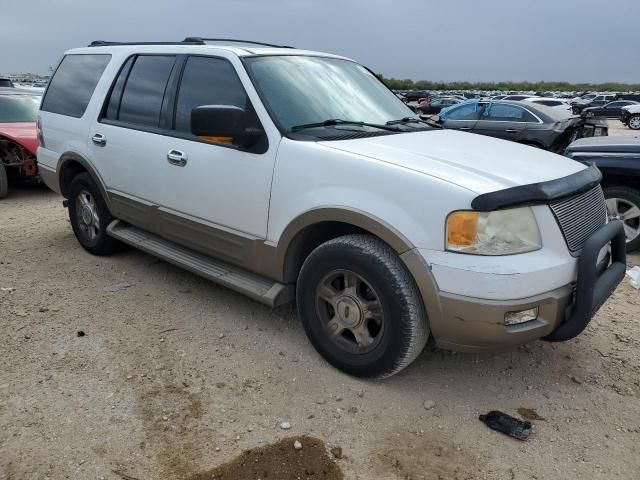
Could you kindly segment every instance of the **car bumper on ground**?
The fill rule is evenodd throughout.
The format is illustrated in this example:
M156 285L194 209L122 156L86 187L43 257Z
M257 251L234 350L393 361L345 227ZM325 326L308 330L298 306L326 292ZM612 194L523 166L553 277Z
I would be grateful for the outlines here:
M416 249L403 254L402 258L416 280L424 301L432 334L439 347L459 351L474 352L494 349L527 343L542 338L552 341L564 341L573 338L583 331L597 310L610 295L624 276L626 268L624 231L620 222L615 221L607 224L593 234L586 242L577 261L577 277L572 281L546 292L517 299L484 299L444 292L440 290L431 269L422 255ZM506 320L508 314L516 314L532 309L536 312L535 318L522 323L510 324ZM610 244L611 253L604 262L599 260L601 252ZM512 279L502 274L500 281L505 282L505 290ZM460 284L473 280L463 278L461 272ZM531 281L540 281L533 276Z

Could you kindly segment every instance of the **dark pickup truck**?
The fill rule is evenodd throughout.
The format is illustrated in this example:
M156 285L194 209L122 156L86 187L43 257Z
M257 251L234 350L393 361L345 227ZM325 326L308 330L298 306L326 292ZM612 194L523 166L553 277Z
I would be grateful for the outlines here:
M640 136L632 137L604 137L584 138L571 143L566 149L563 155L585 164L595 164L601 171L603 175L602 187L604 191L609 217L623 220L627 243L627 251L632 251L640 248Z

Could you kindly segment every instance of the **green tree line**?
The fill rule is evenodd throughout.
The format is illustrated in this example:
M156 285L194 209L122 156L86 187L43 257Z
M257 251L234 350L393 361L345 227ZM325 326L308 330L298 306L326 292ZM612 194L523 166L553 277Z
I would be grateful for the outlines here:
M566 82L447 82L422 80L416 81L409 79L384 78L382 75L378 75L391 89L398 90L484 90L492 91L494 90L507 91L597 91L630 92L640 91L640 84L631 84L611 82L598 84L582 83L577 84Z

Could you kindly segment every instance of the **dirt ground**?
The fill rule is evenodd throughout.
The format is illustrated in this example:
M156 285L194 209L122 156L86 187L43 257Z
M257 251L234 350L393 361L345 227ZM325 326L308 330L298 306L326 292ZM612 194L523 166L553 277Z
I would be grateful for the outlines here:
M539 342L507 351L477 355L454 354L429 347L411 367L386 381L361 381L347 376L325 364L310 346L291 306L275 311L131 248L109 258L94 257L82 250L73 236L61 198L42 188L13 190L0 204L0 288L0 305L0 480L60 479L161 480L218 478L391 479L639 479L640 466L640 293L624 281L581 337L562 345ZM477 416L493 409L531 419L535 429L527 442L520 442L488 429ZM630 264L639 264L639 256L630 256ZM302 443L299 451L292 444L297 438Z

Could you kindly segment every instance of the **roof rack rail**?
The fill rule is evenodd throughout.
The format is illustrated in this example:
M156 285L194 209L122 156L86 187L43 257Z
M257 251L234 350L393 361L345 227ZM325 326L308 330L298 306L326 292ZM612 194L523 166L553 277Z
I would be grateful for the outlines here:
M131 45L203 45L207 44L203 41L198 39L192 39L190 38L183 41L171 42L120 42L97 40L99 41L93 41L88 45L89 47L106 46Z
M271 47L280 48L295 48L291 46L273 44L262 42L247 40L234 39L226 38L215 38L193 37L188 37L184 39L184 43L191 42L202 44L206 44L206 42L228 42L254 45Z

